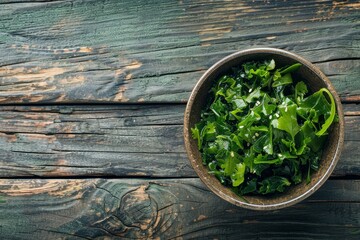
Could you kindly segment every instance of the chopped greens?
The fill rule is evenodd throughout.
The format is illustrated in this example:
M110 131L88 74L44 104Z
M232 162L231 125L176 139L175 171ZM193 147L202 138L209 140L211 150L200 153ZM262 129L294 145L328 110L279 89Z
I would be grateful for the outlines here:
M274 60L259 62L248 62L237 68L233 68L230 73L219 78L215 83L210 92L210 100L207 107L201 112L201 119L192 130L193 138L197 140L198 147L202 155L203 164L208 166L209 172L217 177L221 183L232 188L238 195L251 194L270 194L284 191L290 186L305 181L310 182L312 172L318 170L324 143L330 126L337 119L335 102L330 92L325 87L314 93L310 94L307 85L293 74L302 66L298 63L277 69Z

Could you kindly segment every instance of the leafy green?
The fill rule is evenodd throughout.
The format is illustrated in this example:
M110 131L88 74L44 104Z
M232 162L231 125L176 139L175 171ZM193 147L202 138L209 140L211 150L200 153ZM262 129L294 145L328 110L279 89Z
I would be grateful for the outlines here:
M297 122L297 118L296 111L297 107L295 104L291 104L293 105L285 106L286 107L280 106L279 109L281 113L281 117L278 119L278 123L276 127L281 130L283 130L290 134L293 140L294 140L295 135L300 131L300 128Z
M232 183L233 187L237 187L238 186L242 183L244 182L245 177L245 173L246 165L242 163L237 163L235 167L235 171L231 176Z
M280 77L275 80L274 81L272 85L274 87L275 87L291 84L293 81L290 73L288 73Z
M225 176L231 176L234 171L235 166L239 163L239 159L238 154L232 151L231 151L229 155L227 157L224 162L221 166L223 168Z
M308 93L308 91L307 87L305 83L301 81L302 82L298 82L295 87L295 98L297 101L298 104L301 100L303 100L304 95L307 93Z
M259 193L263 194L267 194L277 192L275 191L282 192L283 192L285 188L286 187L291 185L291 183L287 178L279 176L272 176L268 178L267 178L261 182L260 183Z
M285 191L289 186L310 181L312 172L317 171L319 167L322 150L327 137L327 132L333 122L337 120L335 101L329 91L325 87L310 95L307 85L293 74L302 66L298 63L278 69L275 61L270 59L262 62L247 62L220 77L215 83L209 93L209 104L202 112L200 121L191 129L193 138L197 140L198 147L201 153L203 163L208 166L210 173L215 175L221 183L232 188L238 195L251 194L271 194Z
M335 103L335 102L332 95L327 89L323 88L319 90L320 93L324 93L324 92L329 96L331 103L330 115L326 120L324 124L323 124L321 129L315 134L318 136L322 136L330 126L334 120L336 114ZM326 112L325 114L327 114Z
M200 133L198 125L196 126L194 126L196 127L191 129L192 133L192 137L195 139L197 139L198 144L198 148L201 149L202 143L202 136L201 138Z
M294 72L299 69L302 65L300 63L296 63L292 65L287 67L280 71L280 74L284 75L288 73Z

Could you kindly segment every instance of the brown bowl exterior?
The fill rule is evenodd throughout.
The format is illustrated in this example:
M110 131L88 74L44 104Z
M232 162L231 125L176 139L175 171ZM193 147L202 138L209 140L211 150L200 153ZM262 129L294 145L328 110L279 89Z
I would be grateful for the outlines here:
M191 94L185 111L184 122L184 138L186 150L191 164L203 183L217 195L230 203L246 208L256 210L273 210L283 208L297 203L305 199L313 193L328 179L338 162L343 145L344 139L344 117L340 99L331 83L325 75L316 67L308 61L299 56L284 50L269 48L257 48L238 52L228 56L216 63L204 73L194 88ZM202 164L201 155L197 147L196 141L192 138L191 129L200 119L200 113L207 103L208 93L212 86L214 81L233 67L238 66L245 62L253 60L264 60L267 59L274 59L276 63L277 67L294 64L298 62L303 64L294 76L304 80L312 92L314 92L324 87L330 91L335 99L339 122L334 124L331 129L328 138L322 157L319 170L312 175L311 182L307 184L303 182L290 188L287 192L270 196L244 196L240 197L226 187L221 184L216 177L208 173L208 168Z

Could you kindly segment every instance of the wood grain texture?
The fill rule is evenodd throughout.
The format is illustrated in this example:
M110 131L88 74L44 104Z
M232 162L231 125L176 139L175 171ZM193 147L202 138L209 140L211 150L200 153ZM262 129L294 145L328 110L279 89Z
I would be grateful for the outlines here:
M70 105L66 106L0 106L0 177L40 176L45 177L86 176L148 177L195 177L196 175L188 161L183 144L183 121L184 105ZM339 163L334 173L337 176L351 175L358 176L360 172L359 138L360 134L360 109L358 104L346 104L344 108L346 116L345 139L345 146Z
M111 102L185 102L194 85L205 70L214 63L226 55L246 48L266 46L281 48L295 52L315 63L327 74L335 86L343 101L359 102L360 86L359 76L360 56L360 4L356 1L238 1L184 1L170 2L165 0L159 1L127 1L106 0L41 1L25 0L20 1L4 0L0 4L0 103L17 103L40 102L44 103Z
M0 107L0 122L4 123L0 132L0 142L1 176L8 176L85 176L107 175L120 176L195 176L186 159L183 145L182 132L183 105L160 106L162 105L149 106L145 105L141 106L122 105L118 106L88 106L8 107Z
M207 190L199 179L165 180L128 180L124 179L112 180L93 179L81 180L0 180L1 201L0 206L0 232L3 239L135 239L275 239L359 239L360 235L360 181L340 180L330 180L315 194L306 201L283 210L264 212L256 212L239 208L225 202Z
M324 239L360 239L360 180L352 180L360 176L360 137L360 80L360 5L356 0L342 1L319 0L315 1L212 1L202 0L198 1L68 0L1 0L0 5L0 106L0 179L0 223L0 238L25 240L38 239ZM253 212L230 205L213 194L202 184L189 164L183 145L182 132L184 105L189 95L194 85L207 68L223 57L238 50L264 46L285 49L299 54L313 62L330 78L345 104L346 124L345 147L333 176L345 176L346 180L332 179L306 201L284 210L268 212ZM89 105L95 102L110 103L138 103L142 105Z

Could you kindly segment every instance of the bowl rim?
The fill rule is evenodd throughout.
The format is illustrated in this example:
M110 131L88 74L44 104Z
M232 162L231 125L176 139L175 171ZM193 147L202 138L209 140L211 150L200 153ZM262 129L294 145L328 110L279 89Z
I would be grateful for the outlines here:
M193 89L188 100L185 110L184 117L184 123L183 134L186 152L187 152L188 158L193 168L204 184L214 193L221 198L235 205L245 208L255 210L272 210L284 208L295 204L307 198L322 186L330 176L339 160L344 142L344 116L341 101L331 82L320 69L307 60L300 56L291 52L285 50L274 48L262 47L264 48L253 48L239 51L224 57L211 66L200 78ZM221 66L226 63L238 57L255 54L260 54L258 53L275 54L291 58L298 62L299 62L316 74L323 80L326 85L326 88L330 91L334 98L339 119L339 138L336 145L336 149L329 166L325 172L310 189L299 195L282 202L271 204L255 204L242 201L240 196L236 199L226 194L219 189L215 188L209 181L207 175L210 173L204 173L199 169L199 164L193 154L192 154L190 141L191 135L189 132L190 116L191 110L194 104L194 100L202 85L206 82L207 78Z

